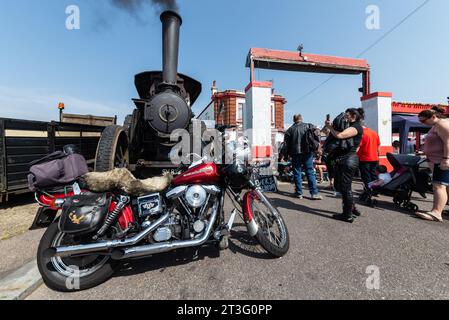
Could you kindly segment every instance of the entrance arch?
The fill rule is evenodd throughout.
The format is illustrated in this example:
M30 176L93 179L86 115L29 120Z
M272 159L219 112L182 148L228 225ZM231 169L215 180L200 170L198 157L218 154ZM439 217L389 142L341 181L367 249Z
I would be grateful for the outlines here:
M250 82L255 81L254 72L255 68L263 69L287 71L300 72L318 73L335 74L362 75L362 88L361 92L365 96L370 94L370 67L366 59L361 59L349 58L321 55L304 53L269 49L255 48L251 48L247 57L246 67L250 68Z
M334 74L362 75L362 87L358 90L365 96L370 96L370 67L367 60L304 53L260 48L251 48L248 54L246 62L246 67L250 68L250 82L246 89L246 106L243 118L244 118L243 127L247 133L253 150L253 157L258 158L268 158L273 156L270 110L272 83L256 81L254 74L255 68L274 70L300 72Z

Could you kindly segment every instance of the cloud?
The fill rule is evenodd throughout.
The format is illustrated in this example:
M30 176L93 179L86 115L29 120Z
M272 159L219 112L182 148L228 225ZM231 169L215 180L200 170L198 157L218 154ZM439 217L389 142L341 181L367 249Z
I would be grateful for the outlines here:
M144 0L112 0L112 4L121 9L123 9L133 14L137 14L143 5L147 4L148 5L152 5L157 7L161 10L168 10L179 11L179 7L176 0L150 0L152 1Z
M59 120L59 112L57 108L59 102L64 102L66 107L66 112L73 114L86 114L100 116L118 116L118 123L123 123L123 118L132 110L128 104L112 103L101 101L86 100L81 97L75 97L49 91L44 89L26 88L13 88L4 86L0 86L0 117L7 118L13 118L44 121Z

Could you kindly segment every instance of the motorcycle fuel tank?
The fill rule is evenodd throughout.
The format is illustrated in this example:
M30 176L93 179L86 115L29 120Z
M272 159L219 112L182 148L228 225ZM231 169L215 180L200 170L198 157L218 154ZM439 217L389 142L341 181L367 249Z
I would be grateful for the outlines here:
M175 186L183 185L200 184L213 184L219 182L219 178L220 178L216 164L212 163L207 164L202 164L190 169L184 173L176 177L171 183Z

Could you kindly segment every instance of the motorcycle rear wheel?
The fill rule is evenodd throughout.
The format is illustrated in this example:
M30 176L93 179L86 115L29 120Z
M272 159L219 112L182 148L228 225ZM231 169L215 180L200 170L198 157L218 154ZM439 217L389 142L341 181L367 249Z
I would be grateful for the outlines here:
M47 248L63 245L72 245L79 244L70 240L70 236L60 232L56 221L48 227L41 240L38 248L37 257L38 268L45 284L52 290L63 292L71 292L89 289L98 285L106 281L113 275L117 262L112 260L107 256L95 255L95 254L72 258L48 257L44 254Z
M254 194L250 196L252 214L258 226L258 231L254 237L265 250L274 257L282 257L289 251L289 234L284 220L279 212L270 204L268 199L262 194L261 196Z

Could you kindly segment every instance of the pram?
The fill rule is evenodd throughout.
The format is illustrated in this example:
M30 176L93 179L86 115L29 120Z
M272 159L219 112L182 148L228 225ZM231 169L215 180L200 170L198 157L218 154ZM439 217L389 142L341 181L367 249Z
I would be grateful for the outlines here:
M412 193L417 192L425 198L427 193L431 188L431 182L432 180L430 172L421 168L421 164L427 161L426 160L416 156L402 155L387 153L387 158L394 170L390 173L393 179L388 183L381 187L367 190L360 196L360 201L361 201L372 207L376 207L377 201L373 197L380 194L386 196L393 197L394 204L411 212L416 212L420 209L416 204L411 202Z
M292 162L290 161L286 161L288 162L277 162L277 170L279 175L278 178L280 181L287 182L293 182L294 180L292 169Z

